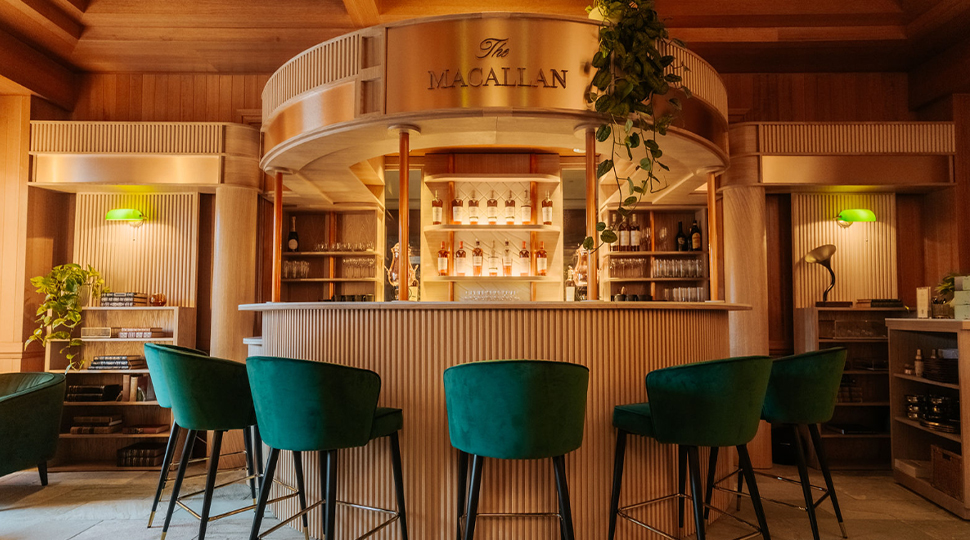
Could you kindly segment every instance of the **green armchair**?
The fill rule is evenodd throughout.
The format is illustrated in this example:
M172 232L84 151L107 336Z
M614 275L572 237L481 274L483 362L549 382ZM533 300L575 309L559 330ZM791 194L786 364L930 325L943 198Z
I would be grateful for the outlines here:
M29 372L0 374L0 476L35 466L38 467L42 486L47 484L46 462L55 455L65 394L66 380L63 374Z

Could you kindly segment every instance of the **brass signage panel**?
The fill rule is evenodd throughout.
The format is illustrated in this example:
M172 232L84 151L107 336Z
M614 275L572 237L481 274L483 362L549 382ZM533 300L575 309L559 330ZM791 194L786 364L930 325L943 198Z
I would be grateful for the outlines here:
M33 156L32 181L43 183L123 185L218 185L222 182L223 157L218 155L108 155L86 154L46 154Z
M531 18L515 16L433 21L388 28L387 47L386 114L392 114L441 109L484 108L518 108L587 111L584 94L592 76L588 63L597 48L597 25L575 21Z

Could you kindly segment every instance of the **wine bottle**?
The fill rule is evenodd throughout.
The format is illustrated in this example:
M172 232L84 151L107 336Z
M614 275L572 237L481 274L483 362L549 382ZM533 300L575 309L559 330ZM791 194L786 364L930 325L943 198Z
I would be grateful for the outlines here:
M537 275L540 276L546 276L548 267L547 262L547 254L544 248L544 241L540 243L540 248L535 252Z
M502 261L503 271L503 276L511 276L512 274L513 256L511 250L510 243L506 239Z
M467 212L469 224L474 225L478 225L480 217L479 214L479 200L477 199L476 192L473 190L470 197L468 201L468 208Z
M521 206L519 211L521 224L530 224L533 222L532 217L532 204L529 190L526 190L524 196L523 202Z
M299 238L298 234L296 230L296 216L291 216L291 230L288 235L287 241L287 245L288 251L293 252L299 252Z
M448 276L448 270L450 255L449 251L446 248L445 242L442 240L440 248L437 255L437 269L440 276Z
M690 251L702 251L702 235L697 220L694 220L690 229Z
M507 225L514 225L516 218L515 200L511 189L509 193L509 198L505 202L505 221Z
M456 189L455 197L452 202L452 224L462 224L463 222L464 213L463 202L459 194Z
M442 223L443 215L443 202L438 196L437 189L434 193L434 198L431 203L432 207L432 225L439 225Z
M472 252L473 276L481 276L483 267L483 251L480 246L480 240L475 240L475 246Z
M549 192L547 191L546 197L541 203L541 208L542 220L544 225L553 225L553 201L551 200Z
M490 246L489 267L488 271L490 276L495 277L499 275L499 260L498 255L495 248L494 241L492 241Z
M522 241L522 248L519 253L519 257L520 273L521 276L527 276L531 275L531 255L529 250L528 250L526 241Z
M620 223L618 228L619 244L619 251L623 252L630 251L631 240L630 233L630 228L625 217Z
M632 222L630 226L630 251L640 251L642 238L641 231L636 214L632 214Z
M612 214L610 218L610 224L609 229L617 233L616 214ZM609 251L619 251L619 247L618 242L614 242L609 245Z
M463 241L459 241L459 249L455 251L455 276L467 276L467 254L463 247Z
M676 245L676 251L688 251L689 247L686 236L683 230L682 221L678 221L678 231L675 237Z
M486 201L486 215L487 221L489 225L493 225L497 224L498 218L498 202L495 195L494 189L491 193L491 197Z
M565 284L565 301L570 302L576 300L576 285L574 279L574 273L572 269L569 269L567 273L567 278Z

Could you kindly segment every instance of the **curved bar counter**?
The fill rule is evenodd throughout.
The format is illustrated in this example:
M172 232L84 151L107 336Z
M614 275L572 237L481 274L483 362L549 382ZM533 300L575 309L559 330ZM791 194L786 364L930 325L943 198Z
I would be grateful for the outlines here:
M722 303L605 303L593 302L503 303L406 302L384 303L322 303L247 304L240 309L263 312L263 354L339 363L379 372L383 382L380 406L403 408L405 423L401 438L410 537L425 540L453 539L456 530L457 452L450 446L442 378L445 368L466 362L507 358L540 359L578 363L591 369L583 447L565 458L577 539L606 538L615 436L611 421L614 405L646 401L644 378L650 370L729 356L728 312L749 307ZM479 512L555 512L556 504L552 465L548 462L486 460ZM364 448L343 451L340 457L339 500L392 509L396 507L387 442L379 441ZM634 436L630 442L620 506L676 492L676 449ZM558 538L558 524L554 518L480 519L475 533L484 538ZM380 515L338 506L338 533L341 538L357 538L380 523ZM677 531L675 504L667 503L633 512L635 516L668 531ZM317 455L304 456L310 500L319 500ZM621 520L618 531L622 538L647 538L647 532ZM289 453L282 454L280 480L295 486ZM282 519L299 511L295 499L277 504L274 510ZM320 514L311 512L311 535L322 537ZM385 537L400 538L396 523L381 534ZM722 508L729 502L725 495L716 495L714 503ZM718 467L727 470L729 457L723 457Z

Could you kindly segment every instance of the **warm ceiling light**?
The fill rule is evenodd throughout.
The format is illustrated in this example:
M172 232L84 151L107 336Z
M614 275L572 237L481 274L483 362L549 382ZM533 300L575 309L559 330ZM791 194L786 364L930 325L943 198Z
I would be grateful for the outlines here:
M121 221L126 222L133 227L138 227L144 223L145 217L141 211L134 209L113 209L108 211L105 217L106 221Z
M839 213L836 218L839 225L843 227L848 227L855 222L872 222L876 221L876 216L870 209L846 209Z

